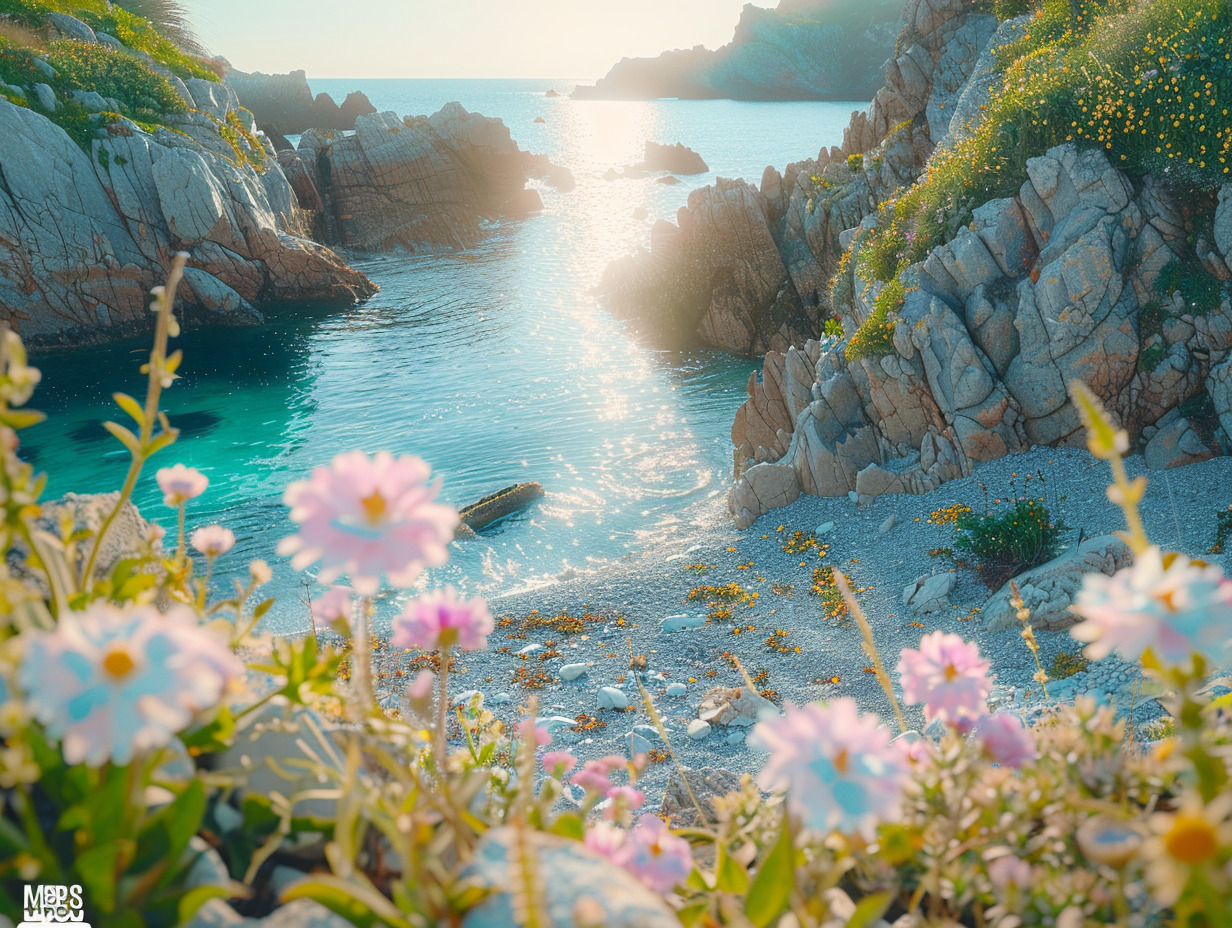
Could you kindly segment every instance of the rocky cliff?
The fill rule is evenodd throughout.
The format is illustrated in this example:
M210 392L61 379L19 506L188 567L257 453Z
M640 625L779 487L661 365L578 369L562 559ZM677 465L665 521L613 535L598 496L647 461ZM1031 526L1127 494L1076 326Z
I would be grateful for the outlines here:
M400 246L409 250L473 246L482 236L482 221L504 215L521 215L543 207L538 192L526 186L528 178L536 175L568 189L572 181L568 171L551 165L546 158L521 151L501 120L467 112L460 104L451 103L432 116L399 118L391 112L358 117L354 134L342 135L314 130L304 134L297 150L279 152L279 160L321 240L358 249L383 251Z
M32 345L78 345L144 332L151 322L146 307L149 289L161 282L172 253L183 250L191 256L182 292L185 321L236 324L260 321L261 304L313 300L353 302L373 294L375 287L327 248L310 240L293 191L273 156L256 135L252 119L223 84L193 78L175 83L188 106L183 112L166 114L162 125L140 124L115 113L116 101L79 93L72 101L60 100L46 84L39 105L54 115L64 106L76 107L89 130L81 146L46 115L8 100L24 98L21 87L0 99L0 318L16 327Z
M236 70L227 65L224 71L226 83L236 94L242 106L251 111L259 124L268 131L283 134L298 134L310 128L337 131L354 129L357 117L377 111L363 92L350 92L340 107L327 92L313 95L303 70L271 75L258 72L249 73Z
M782 0L775 10L746 5L731 42L716 50L697 47L666 52L657 58L623 59L593 87L578 87L573 96L583 99L725 98L747 100L865 100L880 86L883 62L893 53L895 25L901 9L900 0Z
M1034 445L1078 444L1082 436L1067 384L1082 379L1104 400L1152 467L1170 467L1226 451L1232 426L1232 185L1184 183L1180 170L1130 173L1109 150L1072 140L1021 155L1015 174L975 188L995 191L928 216L927 191L955 175L953 154L969 155L964 142L989 136L1010 48L1040 27L1025 17L1001 21L964 0L909 0L885 82L868 109L854 114L841 146L779 173L768 168L760 186L728 181L694 193L676 225L656 227L650 251L612 267L605 281L614 304L649 326L694 335L726 350L770 349L732 428L736 477L728 504L740 527L803 493L823 495L917 493L969 472L972 464ZM1001 160L971 167L998 171ZM1017 70L1014 84L1033 79Z

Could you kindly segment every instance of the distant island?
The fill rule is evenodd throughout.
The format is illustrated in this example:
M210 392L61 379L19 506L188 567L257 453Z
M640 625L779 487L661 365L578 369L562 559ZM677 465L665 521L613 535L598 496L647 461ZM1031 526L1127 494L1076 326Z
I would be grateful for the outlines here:
M882 84L885 62L892 56L903 3L890 0L782 0L774 10L748 4L744 8L731 42L714 51L701 46L667 51L655 58L623 58L596 85L578 87L572 96L581 99L654 99L672 97L689 99L784 100L868 100Z

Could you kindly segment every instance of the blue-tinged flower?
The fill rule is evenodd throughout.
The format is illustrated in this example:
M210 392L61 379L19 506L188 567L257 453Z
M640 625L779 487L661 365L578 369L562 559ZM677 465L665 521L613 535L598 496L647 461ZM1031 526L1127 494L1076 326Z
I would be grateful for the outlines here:
M868 837L879 822L894 819L901 805L901 790L908 776L907 764L899 747L891 745L891 733L879 727L876 714L861 715L854 699L844 697L825 704L813 703L803 707L787 706L784 716L757 723L749 743L771 754L757 780L766 789L787 787L789 808L811 828L861 834Z
M184 606L174 606L164 615L151 605L125 609L106 603L94 603L83 612L63 615L54 631L30 632L19 676L31 710L52 738L60 739L66 763L97 766L110 761L124 766L137 754L164 745L188 726L196 713L217 705L229 681L240 675L243 666L218 637L199 624L196 614Z
M1116 650L1126 660L1138 660L1148 648L1163 665L1187 665L1195 651L1217 660L1224 656L1232 635L1232 583L1225 579L1219 568L1178 554L1166 553L1153 546L1136 556L1135 563L1110 577L1097 573L1087 574L1071 611L1086 619L1071 629L1072 637L1088 644L1085 654L1096 661Z

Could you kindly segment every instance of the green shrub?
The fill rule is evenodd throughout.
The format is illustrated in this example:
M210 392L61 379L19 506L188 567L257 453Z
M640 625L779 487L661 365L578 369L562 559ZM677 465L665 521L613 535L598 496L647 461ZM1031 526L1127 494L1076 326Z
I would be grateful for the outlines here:
M1030 497L1028 493L1033 475L1028 475L1020 496L1015 478L1011 484L1012 492L1010 498L994 500L992 510L986 506L985 513L968 512L959 515L955 522L956 533L955 548L960 555L966 555L975 562L977 572L987 585L995 589L1014 576L1048 561L1059 553L1061 535L1067 528L1061 520L1051 515L1044 497ZM1034 475L1042 484L1043 475Z
M1221 283L1195 258L1191 260L1173 260L1161 270L1156 285L1157 292L1166 298L1179 291L1188 311L1194 315L1203 316L1219 309L1222 299Z
M101 46L69 40L55 42L49 49L48 60L58 73L58 82L67 89L94 91L106 98L114 99L134 112L148 111L161 114L185 111L188 107L166 78L156 74L143 64L130 56Z
M863 166L864 157L863 154L857 153L855 154L849 155L846 162L848 167L852 172L859 171Z
M1065 679L1088 669L1090 661L1080 653L1074 652L1061 652L1056 654L1049 668L1049 677L1056 680Z
M846 357L851 361L874 357L881 357L892 351L896 316L904 302L906 290L904 283L897 277L885 284L875 299L872 313L851 337L846 350Z
M1168 355L1165 345L1160 342L1155 342L1140 351L1138 359L1138 371L1148 374L1154 372Z
M830 318L825 320L823 331L826 337L840 339L844 336L844 331L842 323L838 318Z

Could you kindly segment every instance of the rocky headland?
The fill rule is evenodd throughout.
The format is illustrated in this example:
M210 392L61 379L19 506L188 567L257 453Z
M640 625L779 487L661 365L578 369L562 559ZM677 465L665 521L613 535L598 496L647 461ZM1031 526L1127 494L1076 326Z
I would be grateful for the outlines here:
M104 15L82 10L83 19L59 13L26 14L14 25L33 37L28 48L0 38L0 320L15 327L31 347L77 346L145 333L153 323L147 308L149 290L163 280L173 253L189 254L179 311L185 325L261 323L265 306L294 302L354 303L374 294L376 286L326 245L372 250L466 247L480 240L482 219L525 214L543 206L536 191L525 188L529 176L544 176L561 188L571 185L569 173L518 149L503 123L449 105L432 117L399 118L357 104L350 107L354 133L316 127L305 133L299 151L279 151L237 93L236 86L289 87L287 100L302 99L308 88L301 75L246 83L235 71L221 81L208 62L188 56L133 17L123 23L144 47L128 47L102 28L122 32Z
M224 81L236 94L242 106L252 112L257 122L269 132L284 134L299 134L310 128L332 131L352 130L359 116L375 113L376 109L364 93L356 91L349 93L340 106L328 93L313 94L303 70L282 74L266 74L258 72L243 72L232 68L224 62Z
M1038 445L1079 444L1083 433L1067 387L1074 378L1087 383L1117 417L1153 468L1200 461L1227 450L1232 424L1232 310L1225 283L1232 275L1232 184L1214 189L1120 168L1101 149L1066 140L1026 158L1013 182L999 177L997 196L973 197L926 227L914 218L920 192L954 166L948 155L977 134L1003 78L1004 51L1027 34L1027 16L1003 20L959 0L912 0L906 5L895 57L869 109L854 113L841 145L779 172L769 167L759 185L727 180L694 192L675 224L661 222L652 230L650 250L616 263L605 274L604 289L612 306L646 329L746 355L766 352L763 375L750 378L749 397L732 427L736 479L728 504L740 528L804 493L869 500L884 493L922 493L970 472L974 464Z
M526 186L529 177L540 177L562 189L572 188L570 172L520 149L501 120L469 112L453 102L432 116L398 118L393 112L359 116L352 135L312 130L303 135L297 149L278 152L278 159L322 242L364 250L466 248L481 240L483 220L503 216L519 216L543 208L539 192Z
M774 10L746 4L731 42L714 51L701 46L665 52L656 58L623 58L596 85L578 87L572 96L581 99L655 99L660 98L766 100L865 100L880 86L883 62L893 54L896 24L902 5L896 0L873 0L867 3L808 0L782 0Z

